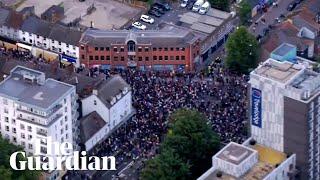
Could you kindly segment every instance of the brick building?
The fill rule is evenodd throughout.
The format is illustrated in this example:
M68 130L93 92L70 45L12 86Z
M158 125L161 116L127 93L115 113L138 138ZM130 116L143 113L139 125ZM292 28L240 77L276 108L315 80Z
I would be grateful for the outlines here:
M136 67L142 70L148 69L161 70L193 70L195 61L199 60L200 42L199 37L190 31L184 30L173 26L171 27L162 29L158 31L149 30L145 31L139 31L117 30L110 31L89 29L83 34L79 44L80 44L80 58L81 64L87 67L99 67L103 69L132 67Z

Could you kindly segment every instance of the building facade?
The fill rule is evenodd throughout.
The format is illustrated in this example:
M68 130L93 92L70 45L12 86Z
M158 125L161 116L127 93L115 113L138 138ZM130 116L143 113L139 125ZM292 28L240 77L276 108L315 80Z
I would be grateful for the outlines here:
M74 86L57 81L53 79L46 79L44 73L20 66L16 66L11 72L11 74L4 80L0 83L0 114L1 118L0 121L1 125L0 129L2 137L9 140L11 143L22 146L27 153L27 154L31 155L35 153L35 146L34 144L37 139L41 141L41 146L40 155L47 156L47 142L48 138L51 138L53 142L59 142L57 143L67 142L73 144L73 149L77 149L77 139L78 135L75 134L77 127L76 123L78 116L77 110L78 106L76 102L77 98L76 94L76 90ZM54 171L52 172L47 172L47 178L52 179L57 179L63 175L63 172ZM54 150L54 146L51 151L52 153Z
M320 158L319 154L320 140L319 124L320 116L318 109L320 100L319 96L320 78L320 74L313 71L306 62L300 62L294 63L287 61L280 62L280 61L270 59L250 73L250 105L251 117L250 119L252 136L257 142L287 154L291 154L295 153L297 156L297 168L301 171L300 175L300 179L320 179L319 164Z
M137 67L143 70L147 69L164 70L177 70L179 69L194 70L194 60L199 57L199 41L196 35L188 31L176 28L170 30L148 31L133 31L123 30L109 31L88 29L83 35L80 41L80 54L81 64L87 67L95 67L99 66L103 69L132 67Z
M130 86L119 76L114 76L104 82L103 82L96 88L92 89L92 94L86 97L81 100L82 108L82 113L84 117L80 119L80 126L82 143L84 144L87 151L90 151L94 146L98 144L107 137L110 133L134 114L134 109L132 106L132 94Z

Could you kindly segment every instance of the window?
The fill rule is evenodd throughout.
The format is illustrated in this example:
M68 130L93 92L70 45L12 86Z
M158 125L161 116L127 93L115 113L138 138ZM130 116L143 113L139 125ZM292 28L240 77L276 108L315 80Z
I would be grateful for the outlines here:
M27 38L23 37L23 41L26 41L26 39Z
M29 126L27 127L29 132L32 132L32 128L33 127Z
M100 60L104 60L104 57L106 56L100 56Z
M181 51L185 51L185 50L184 46L182 49L181 47Z
M40 38L39 34L38 36L37 34L37 38Z
M95 56L95 60L99 60L99 56Z
M97 47L95 47L95 51L98 51L99 48Z
M121 60L122 61L124 61L124 57L122 55Z
M164 59L163 58L162 56L159 56L159 59L160 61Z
M81 50L84 50L84 46L81 46Z
M23 133L21 133L21 138L24 139L25 139L25 134Z
M165 56L164 59L167 60L168 60L168 56Z
M147 47L145 47L145 52L149 52L149 48Z
M9 132L9 126L5 126L5 130Z
M89 60L93 60L93 56L89 56Z
M20 129L23 130L25 129L25 126L22 124L20 124Z
M106 51L110 51L110 48L109 47L105 47Z
M120 52L124 52L124 47L121 47L120 50Z
M97 101L95 99L94 101L94 105L97 105Z
M142 48L140 46L138 49L138 52L142 52Z
M170 60L174 60L174 56L170 56Z
M61 45L61 42L58 42L59 45Z
M100 47L100 51L104 51L104 47Z
M171 46L170 51L174 51L174 48L172 47Z
M113 48L114 52L117 52L117 47L115 47Z
M176 51L179 51L179 48L177 46Z
M32 144L28 144L28 148L30 149L34 149L33 148Z
M66 47L69 48L69 44L66 44Z
M157 60L157 56L153 56L153 60Z
M52 40L52 44L53 43L56 41Z
M114 61L118 61L119 58L116 56L115 58L114 56Z
M85 59L85 55L80 56L83 58L81 59Z
M178 56L176 56L176 60L179 60L180 57Z
M5 117L5 122L9 122L9 118L7 117Z
M149 61L149 57L145 57L145 61Z
M154 47L153 50L154 51L156 51L158 49Z
M185 56L181 56L181 60L185 60Z
M28 140L32 139L32 135L28 135Z
M8 109L6 108L4 108L4 113L8 114Z
M138 58L139 61L142 61L142 57L140 55Z
M59 50L60 53L62 51L60 47Z
M106 56L106 60L110 60L110 56Z
M12 132L16 134L16 128L12 128Z
M30 38L29 42L32 43L32 40Z
M164 48L164 51L168 51L168 48Z
M158 48L159 51L163 51L162 50L161 46L160 48Z

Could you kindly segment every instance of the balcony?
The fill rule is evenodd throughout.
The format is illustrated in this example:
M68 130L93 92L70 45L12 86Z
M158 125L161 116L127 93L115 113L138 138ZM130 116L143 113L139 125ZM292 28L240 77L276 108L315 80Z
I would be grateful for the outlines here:
M47 131L42 129L37 129L37 134L43 136L47 136Z

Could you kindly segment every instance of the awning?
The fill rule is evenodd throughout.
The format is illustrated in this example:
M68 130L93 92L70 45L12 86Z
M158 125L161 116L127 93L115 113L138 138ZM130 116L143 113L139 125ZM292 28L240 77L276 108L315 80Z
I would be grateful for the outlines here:
M64 54L60 54L60 59L64 61L66 61L72 63L76 63L77 59L77 58L69 56Z
M8 43L16 44L18 42L11 39L1 36L0 35L0 40L3 41L4 41Z
M26 49L30 51L31 51L32 47L28 45L21 43L16 43L17 46L21 48Z

